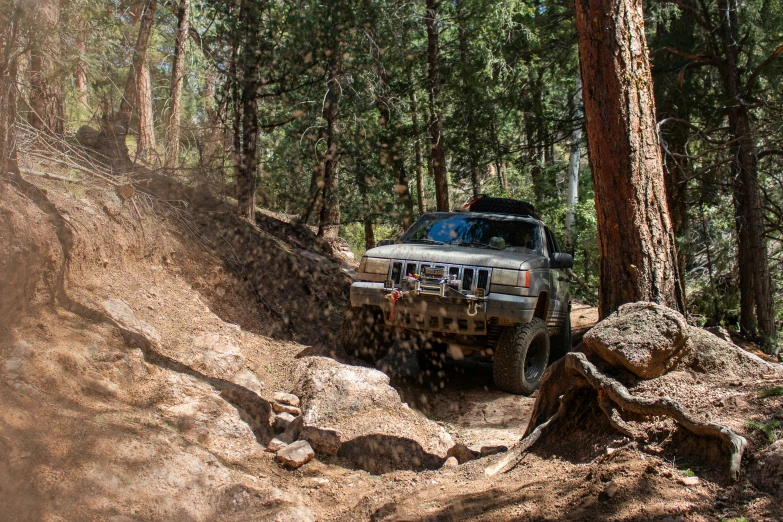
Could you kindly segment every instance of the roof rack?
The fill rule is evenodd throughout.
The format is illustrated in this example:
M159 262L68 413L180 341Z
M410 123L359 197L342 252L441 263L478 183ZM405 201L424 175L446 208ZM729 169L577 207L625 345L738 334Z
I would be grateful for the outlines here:
M490 197L485 195L480 195L479 197L459 207L458 211L463 211L493 213L507 214L531 217L535 219L540 219L535 210L534 206L528 202L509 198Z

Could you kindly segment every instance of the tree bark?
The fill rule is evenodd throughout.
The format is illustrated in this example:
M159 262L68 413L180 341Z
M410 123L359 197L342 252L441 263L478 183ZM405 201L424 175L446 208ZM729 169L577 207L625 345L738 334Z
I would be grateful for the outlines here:
M127 158L127 149L125 143L125 139L128 133L131 118L134 107L138 105L138 80L141 75L146 59L149 41L153 25L155 11L157 7L157 0L146 0L143 7L138 34L131 65L124 89L124 94L118 111L114 118L113 127L111 131L114 135L117 148L116 153Z
M730 152L733 159L733 173L737 174L734 182L735 206L739 211L736 224L739 228L738 263L740 267L740 288L747 294L751 287L755 303L757 324L763 346L769 350L773 349L777 338L768 260L767 245L764 229L763 202L757 176L756 142L750 124L751 114L744 100L745 94L740 72L739 47L740 37L737 16L739 6L735 0L718 0L720 27L720 36L726 60L719 68L729 104L729 128L733 138ZM750 308L750 298L741 298L743 308ZM741 319L748 320L748 310L744 310Z
M478 148L476 144L476 133L474 129L475 122L474 113L474 106L468 98L466 109L466 120L468 159L468 165L470 176L472 193L473 199L478 198L481 188L481 181L478 166L479 159L477 155ZM458 20L458 33L459 49L463 74L462 75L462 88L464 93L469 97L471 91L470 86L472 79L470 64L469 42L466 26L464 7L462 0L457 0L455 4Z
M653 301L684 312L685 305L678 269L675 240L666 203L661 156L655 121L655 108L645 34L641 0L576 0L576 19L590 159L594 181L600 255L599 314L602 319L626 302Z
M241 149L237 180L237 211L240 216L255 224L255 213L257 182L256 178L258 166L257 153L257 143L259 130L258 123L258 89L260 82L259 52L260 22L255 6L251 0L243 0L241 7L240 16L244 41L241 47L242 61L241 108Z
M138 78L137 95L139 138L138 136L136 158L146 162L152 162L156 153L156 144L154 128L154 119L152 103L152 89L149 65L146 59L142 65Z
M410 95L412 115L412 122L414 138L413 142L414 150L414 160L416 172L416 182L418 211L419 215L423 214L425 210L424 199L423 166L420 139L420 131L418 115L418 109L417 98L413 82L411 80ZM412 79L412 72L409 77Z
M181 107L181 101L185 70L186 45L188 36L189 28L190 0L179 0L177 11L178 23L176 37L175 52L171 76L169 109L167 117L168 129L166 140L165 168L170 169L177 169L179 162Z
M439 57L440 53L439 44L438 11L440 0L426 0L426 24L428 40L427 54L428 62L428 86L430 102L432 112L430 125L431 155L436 194L436 206L438 211L449 211L448 181L447 176L442 119L442 111L440 107L440 92L441 86Z
M86 25L83 19L80 19L75 43L76 47L76 51L78 55L74 63L74 83L77 93L77 99L80 106L78 110L84 110L88 108L88 95L87 72L87 65L84 59L87 49L87 32Z
M574 238L575 208L578 201L579 167L580 169L581 152L580 148L582 133L582 122L583 117L582 104L582 91L581 76L578 76L576 82L576 92L574 96L574 118L577 122L577 125L572 132L571 139L571 150L569 159L568 174L567 200L568 210L565 219L565 225L566 229L564 245L567 252L574 253Z
M65 112L62 81L61 76L56 69L60 55L60 42L58 30L62 8L60 0L44 0L39 4L31 33L29 76L29 102L31 110L27 120L33 128L51 135L60 136L64 133Z
M323 195L319 223L318 236L329 238L336 238L339 233L340 214L338 166L339 160L337 145L339 130L338 125L341 69L342 63L342 50L339 44L336 54L330 64L327 85L327 92L324 110L324 118L326 122L326 137L327 149L324 162L322 179L323 185L322 191Z

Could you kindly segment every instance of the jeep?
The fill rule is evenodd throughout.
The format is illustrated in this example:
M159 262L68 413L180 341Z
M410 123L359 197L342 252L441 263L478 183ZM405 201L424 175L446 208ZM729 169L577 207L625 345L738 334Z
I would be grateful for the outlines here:
M357 279L350 288L350 307L343 316L339 338L347 352L374 363L386 355L395 341L415 352L422 370L429 373L438 372L448 355L456 359L471 357L492 361L496 388L515 394L530 394L536 390L546 366L566 354L571 348L569 270L573 265L572 255L561 252L553 232L543 224L530 204L512 199L482 197L452 212L433 212L424 214L396 241L381 242L362 257Z

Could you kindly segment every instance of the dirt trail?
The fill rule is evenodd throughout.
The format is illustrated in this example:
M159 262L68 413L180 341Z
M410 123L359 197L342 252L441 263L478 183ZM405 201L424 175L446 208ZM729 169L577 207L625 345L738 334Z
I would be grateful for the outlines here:
M482 458L456 467L423 472L401 471L378 475L341 467L337 458L320 456L295 472L281 469L264 449L269 436L262 419L275 392L292 389L292 364L299 353L327 353L345 361L332 342L345 297L348 266L304 230L267 215L253 231L213 210L197 217L189 228L161 213L144 215L142 224L126 213L115 216L120 204L113 192L97 185L86 188L39 178L31 179L62 218L61 223L19 187L0 181L0 245L2 257L0 313L0 520L278 520L611 520L662 519L705 520L741 515L760 520L782 519L780 500L756 490L746 481L730 486L706 466L690 463L702 481L686 487L668 455L654 456L633 448L611 451L624 443L616 436L585 438L576 452L543 444L508 474L487 478L483 470L495 457ZM492 389L489 365L465 362L447 365L445 381L422 379L416 364L392 353L386 366L402 399L445 427L454 439L478 451L482 446L512 446L524 433L534 398L512 396ZM744 417L783 407L780 397L758 401L757 386L732 392L730 404L721 410L741 428ZM65 263L58 227L68 227L73 239L63 285L67 296L58 296L57 278ZM154 343L144 343L111 317L128 314ZM595 321L593 309L576 306L571 317L576 331ZM209 246L231 244L237 258L228 262ZM66 297L80 306L64 306ZM759 436L745 433L758 446Z

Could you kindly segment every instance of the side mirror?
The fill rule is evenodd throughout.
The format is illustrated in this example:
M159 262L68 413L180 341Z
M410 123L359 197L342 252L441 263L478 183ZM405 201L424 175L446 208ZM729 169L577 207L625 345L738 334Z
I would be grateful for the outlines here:
M395 240L391 239L383 239L385 240L381 240L376 243L376 247L391 245L395 244Z
M565 269L569 269L573 268L573 258L571 254L561 252L557 252L552 255L550 262L550 267L553 268Z

